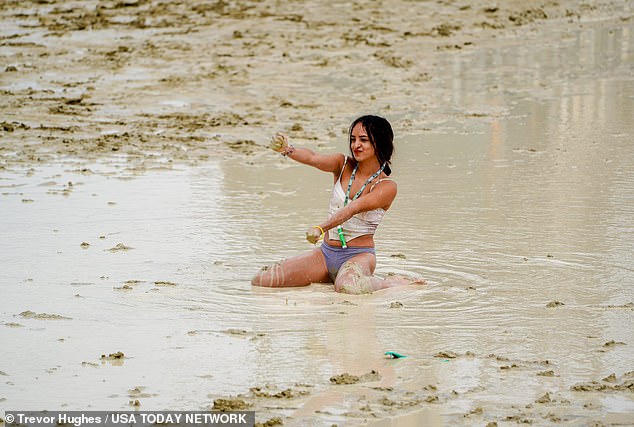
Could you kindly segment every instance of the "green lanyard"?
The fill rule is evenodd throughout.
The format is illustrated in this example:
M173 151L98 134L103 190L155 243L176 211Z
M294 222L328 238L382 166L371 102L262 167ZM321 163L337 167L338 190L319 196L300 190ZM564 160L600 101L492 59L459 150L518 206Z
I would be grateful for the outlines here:
M386 165L386 163L383 164L380 169L369 178L368 179L361 188L355 195L351 200L350 197L350 193L351 187L355 178L356 173L358 169L358 162L354 168L350 178L346 193L344 202L344 206L346 206L349 200L352 201L356 200L362 193L368 184L382 173Z
M367 185L373 180L381 174L385 167L387 163L384 163L379 170L368 179L361 188L355 195L351 200L356 200L362 193ZM345 207L350 199L350 193L351 187L355 178L356 173L358 169L358 162L354 169L350 178L344 201L344 205ZM345 238L343 230L342 225L337 225L337 231L338 235L342 244L342 248L345 249L348 247Z

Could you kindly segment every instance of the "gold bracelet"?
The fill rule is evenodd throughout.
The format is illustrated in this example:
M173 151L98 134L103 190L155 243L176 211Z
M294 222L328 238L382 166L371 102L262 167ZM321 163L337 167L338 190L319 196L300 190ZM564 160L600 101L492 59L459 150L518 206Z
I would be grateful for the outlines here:
M319 237L323 240L325 233L325 232L322 227L321 227L317 225L316 225L314 226L312 227L314 228L318 228L321 232L321 236Z

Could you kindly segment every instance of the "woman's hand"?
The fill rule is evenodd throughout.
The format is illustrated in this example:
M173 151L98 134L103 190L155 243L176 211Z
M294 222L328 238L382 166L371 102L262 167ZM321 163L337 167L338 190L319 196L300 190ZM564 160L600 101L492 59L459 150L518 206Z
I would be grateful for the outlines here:
M278 132L272 137L270 145L271 149L275 151L280 153L284 152L288 150L288 138L287 136L283 134Z
M306 240L312 244L316 244L324 235L324 233L320 227L316 226L311 226L306 232Z

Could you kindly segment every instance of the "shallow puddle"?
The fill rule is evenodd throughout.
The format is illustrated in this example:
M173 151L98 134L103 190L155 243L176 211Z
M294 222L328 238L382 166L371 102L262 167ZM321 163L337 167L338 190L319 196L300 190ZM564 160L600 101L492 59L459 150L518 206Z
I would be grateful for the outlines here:
M0 327L4 351L0 368L0 403L6 409L127 409L136 398L144 409L210 409L215 398L240 395L255 405L258 420L285 416L285 425L484 425L489 421L588 424L598 420L620 423L634 413L631 388L634 366L633 290L634 136L634 26L626 23L561 31L504 49L492 46L435 58L446 71L425 99L426 105L396 108L397 150L393 168L400 194L377 233L378 274L397 272L422 276L430 283L362 296L338 295L327 285L281 290L251 288L250 279L261 266L312 248L303 238L305 228L324 219L332 178L247 144L232 146L229 152L192 165L166 164L160 170L130 169L124 160L111 157L92 162L67 157L59 164L11 169L0 175L0 221L2 225ZM351 384L335 384L328 379L341 374L361 376L376 370L381 376ZM605 390L575 391L572 386L594 382L612 385ZM345 151L345 135L329 140L324 149ZM385 359L386 350L405 354L403 359ZM185 98L165 102L174 107L189 105ZM426 128L404 126L416 116ZM100 357L121 352L125 357Z

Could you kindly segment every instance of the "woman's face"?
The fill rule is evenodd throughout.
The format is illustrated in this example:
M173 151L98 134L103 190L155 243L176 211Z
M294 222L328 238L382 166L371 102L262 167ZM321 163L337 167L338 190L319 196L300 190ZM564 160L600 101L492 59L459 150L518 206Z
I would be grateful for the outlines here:
M370 159L375 158L375 150L366 131L361 123L357 123L352 130L350 138L350 144L351 150L356 161L359 162Z

